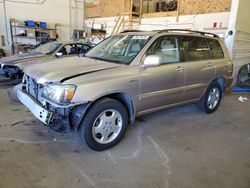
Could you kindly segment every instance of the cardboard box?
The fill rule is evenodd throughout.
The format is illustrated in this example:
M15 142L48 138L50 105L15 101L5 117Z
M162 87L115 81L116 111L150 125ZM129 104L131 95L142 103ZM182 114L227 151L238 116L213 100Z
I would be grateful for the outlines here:
M26 31L27 37L31 37L32 38L36 37L35 29L26 29Z

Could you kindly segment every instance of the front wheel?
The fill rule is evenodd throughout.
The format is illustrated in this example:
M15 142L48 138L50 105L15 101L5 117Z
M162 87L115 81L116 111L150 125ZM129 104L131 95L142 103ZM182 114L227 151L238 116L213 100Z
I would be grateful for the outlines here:
M80 137L82 141L85 141L88 146L94 150L98 151L102 151L110 148L116 145L123 137L126 131L128 123L128 116L127 109L119 101L112 99L107 98L99 101L94 104L87 113L82 123L80 130Z
M199 105L203 111L204 111L209 114L215 112L217 109L220 103L222 96L222 90L220 84L216 82L212 82L207 89L205 93L199 103Z

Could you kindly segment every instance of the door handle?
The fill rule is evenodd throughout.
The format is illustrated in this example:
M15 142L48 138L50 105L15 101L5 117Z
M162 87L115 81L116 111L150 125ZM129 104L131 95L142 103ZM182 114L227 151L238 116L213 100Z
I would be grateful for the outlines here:
M176 71L181 72L184 70L184 67L180 66L179 65L176 69Z
M214 64L210 62L211 63L208 63L207 67L212 67Z

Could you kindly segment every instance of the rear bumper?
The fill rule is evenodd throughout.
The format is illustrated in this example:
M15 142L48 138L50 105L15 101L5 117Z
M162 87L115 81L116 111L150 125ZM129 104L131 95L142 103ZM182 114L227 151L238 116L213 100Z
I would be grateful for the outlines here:
M225 78L225 86L226 88L230 88L232 86L234 78L232 77L229 77Z
M50 124L53 118L53 112L46 109L31 96L28 94L24 92L19 88L17 90L17 96L21 103L25 105L33 114L34 116L45 124L47 125Z

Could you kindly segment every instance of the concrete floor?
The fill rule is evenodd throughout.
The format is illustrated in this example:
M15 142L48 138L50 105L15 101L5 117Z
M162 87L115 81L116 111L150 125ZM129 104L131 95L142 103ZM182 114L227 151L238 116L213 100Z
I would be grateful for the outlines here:
M224 188L250 188L250 100L243 103L237 100L240 95L227 95L223 100L220 107L216 113L209 115L200 112L194 104L159 112L139 118L134 126L129 128L125 137L118 145L110 150L102 152L96 152L89 149L85 146L80 147L74 133L64 134L55 133L42 126L25 107L20 104L10 101L7 94L7 88L13 87L8 83L2 82L0 88L0 178L0 187L25 187L30 188L54 187L67 188L71 187L88 188L133 187L150 188ZM242 96L250 98L250 94L242 94Z

